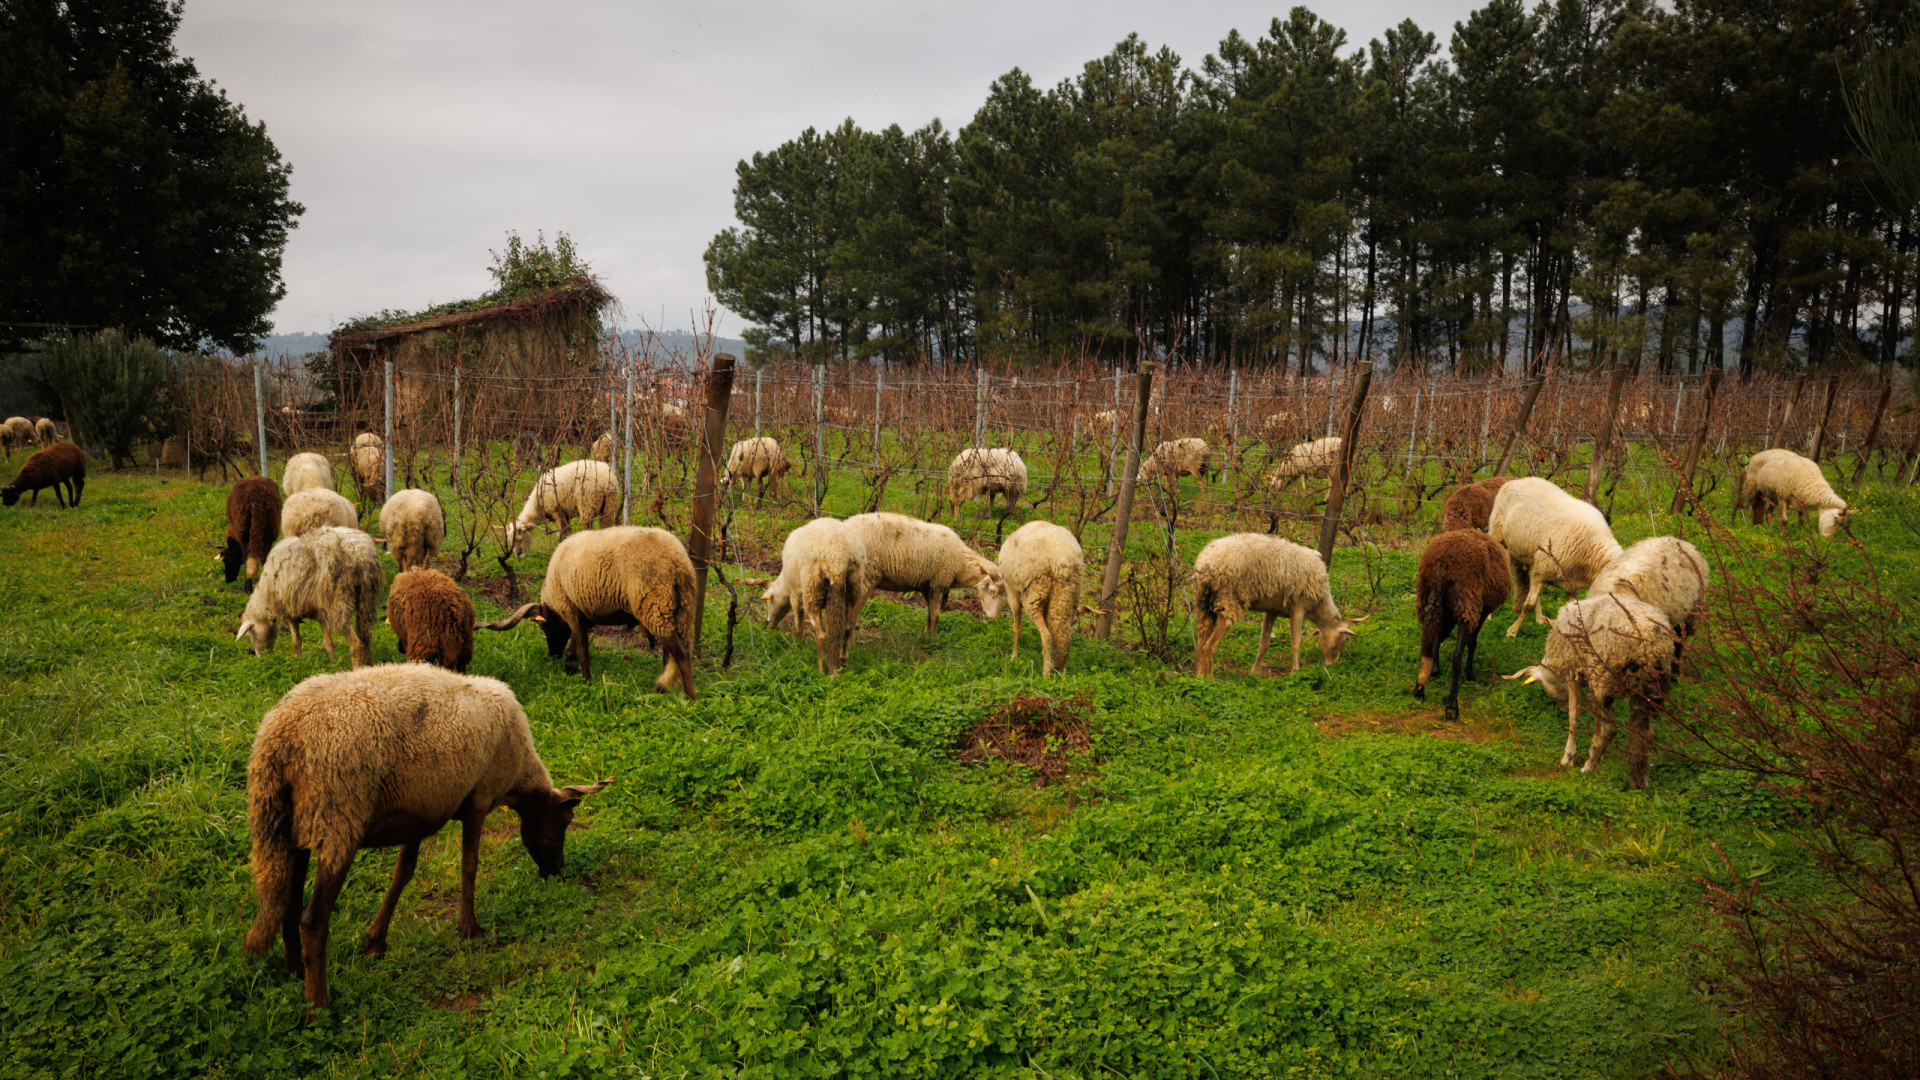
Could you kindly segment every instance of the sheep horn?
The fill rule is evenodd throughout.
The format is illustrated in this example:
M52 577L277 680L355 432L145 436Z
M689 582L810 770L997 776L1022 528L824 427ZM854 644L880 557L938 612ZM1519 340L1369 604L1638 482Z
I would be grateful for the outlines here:
M252 620L246 620L241 624L236 633L235 641L242 640L249 632L253 628L254 624Z
M522 606L509 616L493 623L476 623L476 629L484 629L500 631L509 630L515 626L530 614L535 614L537 619L536 609L541 609L542 605L538 602L530 602Z
M564 788L560 789L558 793L562 801L577 802L585 797L597 794L615 781L615 777L607 777L589 785L570 785Z
M1371 612L1369 614L1347 620L1349 624L1359 624L1367 622L1371 617Z

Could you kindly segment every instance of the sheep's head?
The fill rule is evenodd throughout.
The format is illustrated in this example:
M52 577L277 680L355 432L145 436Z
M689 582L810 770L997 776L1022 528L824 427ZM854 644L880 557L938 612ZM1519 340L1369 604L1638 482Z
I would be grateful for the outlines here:
M21 488L16 484L9 484L0 488L0 501L3 501L5 506L10 507L15 506L21 496Z
M777 627L793 606L787 586L777 579L763 593L760 599L766 603L769 626Z
M589 785L573 785L518 797L509 797L508 802L520 815L522 841L536 864L541 877L553 876L563 868L565 838L576 808L585 797L598 793L612 783L615 778L609 777Z
M507 522L503 527L504 544L513 558L521 558L529 555L531 542L535 527L530 525L524 525L516 519Z
M243 616L243 620L237 631L235 640L248 640L255 657L272 650L277 634L277 627L272 620L261 620L248 616Z
M1822 509L1819 514L1819 531L1822 536L1833 536L1839 531L1840 527L1850 519L1857 511L1852 506L1840 509Z
M531 602L523 605L507 617L492 623L478 623L475 628L499 631L510 630L530 616L541 628L546 636L550 658L560 657L564 654L571 637L570 627L541 602Z
M246 560L244 547L238 538L229 537L222 553L218 558L222 561L226 583L231 583L236 580Z
M1567 699L1567 688L1563 678L1544 664L1534 664L1503 678L1508 681L1524 679L1523 685L1537 682L1549 695L1557 701L1564 704Z
M1002 610L1006 599L1006 585L996 565L976 554L973 558L974 567L980 575L972 584L980 599L983 616L988 619L997 618Z
M1369 620L1370 614L1353 619L1341 620L1329 626L1320 628L1319 633L1324 664L1331 665L1338 660L1348 640L1357 635L1353 627Z

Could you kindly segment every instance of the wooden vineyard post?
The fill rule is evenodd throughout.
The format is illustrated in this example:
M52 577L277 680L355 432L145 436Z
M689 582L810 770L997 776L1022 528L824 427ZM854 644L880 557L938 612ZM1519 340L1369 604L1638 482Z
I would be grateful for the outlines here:
M1228 411L1228 444L1222 456L1222 484L1231 484L1232 462L1238 445L1238 417L1236 409L1237 401L1238 369L1230 369Z
M621 520L623 525L629 524L633 491L633 394L634 384L632 359L630 354L623 365L625 369L624 390L624 483Z
M1851 486L1859 486L1869 459L1877 442L1893 389L1893 382L1889 379L1883 382L1868 433L1858 452L1857 463L1849 482Z
M1140 458L1140 449L1144 438L1154 365L1152 361L1144 360L1139 362L1128 452L1120 478L1118 500L1106 566L1103 574L1098 606L1102 613L1098 617L1094 636L1101 640L1109 640L1114 619L1114 598L1117 592Z
M735 371L735 357L728 352L714 355L706 386L704 418L693 500L688 552L695 570L694 631L693 651L697 654L699 649L715 505L715 481L718 457L721 452Z
M1607 455L1611 445L1615 421L1623 386L1628 370L1627 366L1616 361L1608 385L1607 398L1596 436L1584 494L1584 499L1590 503L1595 502Z
M1668 513L1678 513L1685 503L1692 501L1692 479L1709 431L1722 372L1722 368L1717 363L1709 367L1700 418L1690 442L1672 502Z
M1517 438L1525 432L1532 411L1545 383L1545 374L1540 374L1533 378L1505 440L1501 456L1489 476L1498 476L1504 473L1510 461Z
M384 439L382 450L384 462L384 480L383 499L391 496L393 489L393 456L392 452L393 432L393 405L394 389L392 360L384 361L385 391Z
M453 423L451 457L451 484L457 490L459 482L459 469L461 457L461 433L462 411L461 388L461 367L456 364L453 370Z
M875 405L873 419L873 468L877 474L881 464L881 421L883 398L883 369L875 369Z
M1321 528L1319 551L1324 564L1330 567L1340 513L1351 471L1351 465L1366 399L1373 373L1373 360L1365 360L1360 363L1350 398L1340 452L1334 464L1327 505Z
M824 449L824 418L823 411L824 365L817 363L813 367L813 404L815 436L815 453L812 516L816 517L820 515L826 487L826 461Z
M1796 374L1791 393L1781 417L1778 427L1769 431L1766 449L1778 448L1785 442L1788 430L1802 394L1807 374L1803 371Z
M253 370L256 411L256 433L260 471L260 475L268 476L267 446L265 433L263 384L261 363L256 359Z
M1112 438L1113 482L1109 484L1108 491L1112 492L1121 472L1119 414L1125 377L1123 369L1115 368L1113 421L1110 425Z
M983 450L986 446L985 437L986 415L986 396L988 384L988 375L984 368L977 368L975 429L974 446Z
M1826 442L1832 414L1838 394L1839 375L1833 374L1827 377L1822 410L1809 442L1808 457L1817 462L1820 460Z

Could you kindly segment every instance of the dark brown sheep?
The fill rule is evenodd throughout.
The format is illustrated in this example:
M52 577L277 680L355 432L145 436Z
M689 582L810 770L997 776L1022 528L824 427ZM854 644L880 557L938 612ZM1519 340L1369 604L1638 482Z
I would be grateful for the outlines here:
M224 565L225 580L231 584L245 569L245 591L250 592L268 554L278 538L282 502L277 484L265 476L248 476L236 482L230 491L226 505L227 520L225 546L220 558Z
M1457 488L1447 499L1443 508L1442 532L1471 528L1486 532L1492 508L1499 489L1513 477L1496 476Z
M435 664L464 674L473 654L475 609L465 590L445 574L433 569L415 569L396 575L388 596L387 621L399 640L399 646L409 661Z
M1419 670L1414 691L1416 698L1425 700L1425 687L1432 674L1439 646L1449 634L1455 634L1451 682L1444 708L1448 722L1458 721L1458 693L1464 651L1467 672L1471 677L1479 630L1489 615L1507 601L1512 585L1504 552L1486 533L1467 528L1441 533L1430 540L1423 551L1416 580L1417 613L1422 627Z
M62 507L78 507L85 483L86 463L84 453L73 443L59 443L32 454L22 466L12 483L0 488L0 502L9 507L14 506L23 492L32 492L31 505L37 505L37 491L50 487L54 489Z

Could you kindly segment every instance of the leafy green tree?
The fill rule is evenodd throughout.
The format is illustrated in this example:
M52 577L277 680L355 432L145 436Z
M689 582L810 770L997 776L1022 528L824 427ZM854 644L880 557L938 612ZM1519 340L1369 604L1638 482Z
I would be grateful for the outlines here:
M134 443L153 433L166 408L163 398L173 357L149 340L108 329L95 334L62 336L53 340L41 360L41 377L72 425L76 441L108 456L115 468L132 461Z

